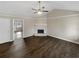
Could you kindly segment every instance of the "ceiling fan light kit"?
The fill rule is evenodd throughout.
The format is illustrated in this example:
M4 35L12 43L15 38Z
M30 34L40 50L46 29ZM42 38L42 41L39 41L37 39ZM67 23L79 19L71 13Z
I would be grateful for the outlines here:
M40 11L38 11L37 14L40 15L43 13Z

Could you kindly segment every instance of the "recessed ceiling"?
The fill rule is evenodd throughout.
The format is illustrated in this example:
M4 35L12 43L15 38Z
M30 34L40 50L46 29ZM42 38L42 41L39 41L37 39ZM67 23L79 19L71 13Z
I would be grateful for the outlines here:
M5 15L9 16L13 16L26 17L37 17L38 16L36 13L36 16L33 12L32 8L38 8L38 4L37 1L0 1L0 15L3 16L7 16ZM42 6L45 6L47 8L45 9L49 11L49 12L53 10L54 9L64 9L68 10L79 11L79 1L42 1ZM43 16L47 14L46 12L44 15L41 16Z

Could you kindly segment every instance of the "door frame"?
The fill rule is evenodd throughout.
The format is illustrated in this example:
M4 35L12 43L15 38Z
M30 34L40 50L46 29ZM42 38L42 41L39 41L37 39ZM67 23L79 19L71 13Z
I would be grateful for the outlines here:
M22 37L23 39L24 31L24 19L20 19L12 18L10 21L10 40L13 41L15 40L15 36L14 29L14 20L22 20Z

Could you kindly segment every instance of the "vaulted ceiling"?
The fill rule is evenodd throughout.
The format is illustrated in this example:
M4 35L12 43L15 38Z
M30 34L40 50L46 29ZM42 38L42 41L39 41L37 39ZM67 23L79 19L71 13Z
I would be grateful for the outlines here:
M38 4L37 1L0 1L0 16L14 16L18 17L16 16L21 17L38 17L39 15L33 13L32 7L33 8L38 8ZM42 1L41 5L44 6L46 6L46 10L50 11L49 12L55 9L63 9L75 11L79 11L79 1ZM46 12L45 14L41 15L43 16L47 14Z

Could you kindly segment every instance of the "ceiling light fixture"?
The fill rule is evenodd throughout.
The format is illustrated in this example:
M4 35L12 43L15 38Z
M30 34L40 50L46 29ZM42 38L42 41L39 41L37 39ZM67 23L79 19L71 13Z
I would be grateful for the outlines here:
M39 15L43 14L43 12L48 12L47 9L46 11L44 6L41 7L41 1L38 1L38 4L39 8L38 9L32 8L32 9L34 12L35 15L37 13Z
M38 11L37 14L40 15L43 13L40 11Z

